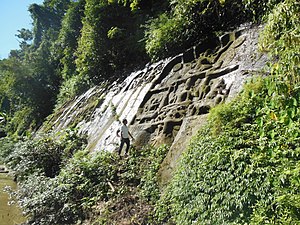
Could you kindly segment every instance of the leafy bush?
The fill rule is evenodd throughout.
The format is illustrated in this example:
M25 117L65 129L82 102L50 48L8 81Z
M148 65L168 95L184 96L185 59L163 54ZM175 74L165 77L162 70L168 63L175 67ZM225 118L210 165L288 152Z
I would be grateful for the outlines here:
M210 37L214 36L214 32L227 30L240 24L248 20L248 18L244 6L241 1L226 1L190 0L186 1L179 0L171 1L171 12L162 14L157 18L153 19L148 25L146 33L146 50L152 59L164 58L183 51Z
M14 151L14 146L16 141L12 138L8 137L4 137L0 139L0 163L5 164L9 162L8 159L9 155Z
M294 1L290 0L285 0L278 5L268 17L267 23L261 37L260 46L261 50L269 52L273 57L276 62L272 65L270 65L270 69L272 73L276 75L276 79L280 79L283 85L287 85L286 88L288 88L288 93L293 90L297 91L297 87L299 87L300 61L300 40L299 36L300 32L300 19L299 17L300 7L298 3ZM279 88L279 85L273 85L273 88Z
M253 21L256 22L261 22L263 19L264 21L265 16L269 14L274 7L279 3L283 1L281 0L266 0L262 1L256 0L244 0L242 1L245 7L245 9L249 11Z
M57 112L61 106L62 108L62 105L73 98L77 97L76 96L81 94L88 90L91 86L91 84L88 79L87 77L83 77L78 75L74 75L74 76L63 82L60 88L57 98L56 107L55 105Z
M77 136L75 132L71 131L67 131L63 134L60 134L60 139L56 136L46 135L42 135L38 138L32 139L27 138L23 138L23 140L15 140L7 138L1 140L2 144L1 153L3 160L14 172L16 177L20 180L26 179L26 177L34 173L39 173L48 177L55 177L59 172L61 168L62 163L68 160L74 153L85 145L85 139Z
M128 158L119 158L117 154L104 151L90 153L86 151L78 151L84 144L83 139L77 137L76 132L70 131L54 137L49 136L17 143L6 140L3 150L1 149L1 155L15 172L19 179L19 191L17 197L21 206L29 219L28 224L70 224L79 223L85 220L98 222L103 221L117 221L111 208L119 207L120 202L125 202L129 207L136 208L135 220L148 221L152 202L158 198L159 192L156 176L160 164L168 150L166 146L156 148L148 146L143 149L132 148ZM100 204L104 206L99 208ZM145 205L149 206L143 209ZM133 216L129 214L125 216Z
M199 43L200 42L212 37L217 33L224 32L235 28L246 22L254 22L261 21L261 18L281 0L269 0L265 1L247 0L215 0L211 1L207 0L175 0L170 3L171 12L166 12L161 14L156 18L151 19L146 26L147 28L145 35L146 39L146 50L149 56L154 60L168 57L183 51Z
M157 173L163 160L165 157L169 149L167 145L163 145L157 148L149 147L148 147L142 151L142 154L144 163L141 169L142 169L141 176L141 180L139 186L138 186L140 190L139 191L141 196L146 200L152 202L150 203L154 203L159 199L160 195L160 190L158 184L158 180Z
M39 224L43 225L58 224L73 224L82 218L83 212L80 212L76 203L79 202L75 199L73 203L70 199L70 196L72 196L72 186L67 184L61 183L58 178L59 177L52 178L39 174L30 174L19 186L18 195L19 203L23 210L29 219L27 224Z
M47 138L43 138L36 142L29 141L20 148L19 149L15 158L16 160L12 159L12 163L15 163L15 170L20 179L25 176L29 175L36 171L41 173L48 177L54 177L59 172L60 168L60 164L62 160L63 148L56 142L52 140ZM14 155L11 156L14 158Z

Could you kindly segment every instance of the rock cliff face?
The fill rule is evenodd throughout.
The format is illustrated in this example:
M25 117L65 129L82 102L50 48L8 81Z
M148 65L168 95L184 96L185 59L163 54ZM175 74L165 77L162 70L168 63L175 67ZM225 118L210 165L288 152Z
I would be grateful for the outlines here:
M167 182L179 157L188 144L189 140L201 126L205 123L207 114L211 108L232 98L240 91L244 82L266 64L267 57L257 52L258 28L249 28L245 27L235 32L228 33L220 37L198 45L175 57L161 61L155 64L147 65L144 70L132 73L125 81L120 84L115 83L106 88L96 87L91 89L63 107L60 112L53 115L49 122L52 130L57 131L75 125L80 131L88 136L88 148L92 151L103 150L114 151L118 145L119 140L116 136L116 132L120 125L120 121L125 118L129 121L131 133L136 137L135 145L139 146L149 143L157 145L164 143L168 143L171 147L160 172L162 182Z

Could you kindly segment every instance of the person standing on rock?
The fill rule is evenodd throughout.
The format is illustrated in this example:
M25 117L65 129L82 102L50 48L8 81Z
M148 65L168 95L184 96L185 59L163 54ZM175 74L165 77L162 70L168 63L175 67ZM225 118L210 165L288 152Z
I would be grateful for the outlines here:
M126 143L126 147L125 154L126 156L128 153L128 151L130 147L130 141L129 136L133 139L134 139L130 132L129 132L127 124L127 120L125 119L122 121L123 123L120 129L118 129L117 134L117 136L121 138L121 141L120 146L118 151L119 157L121 154L121 152L124 145L124 143Z

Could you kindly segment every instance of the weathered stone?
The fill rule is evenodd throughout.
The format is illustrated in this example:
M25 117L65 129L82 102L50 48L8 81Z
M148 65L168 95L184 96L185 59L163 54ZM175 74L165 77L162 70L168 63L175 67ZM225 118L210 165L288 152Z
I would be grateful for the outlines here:
M194 48L190 48L190 49L183 53L183 63L188 63L194 60L195 58L194 52Z
M174 66L172 71L175 72L180 71L178 70L182 69L182 63L179 63Z
M140 146L147 144L158 145L162 143L167 143L171 145L170 151L162 166L160 171L162 183L166 183L171 175L171 171L176 167L177 161L187 145L190 138L205 122L206 116L211 108L218 104L228 101L239 93L245 80L251 76L255 71L260 69L265 65L267 57L257 52L258 29L243 29L243 30L226 34L219 38L214 37L209 41L202 43L175 57L161 61L155 64L148 64L144 70L134 72L121 84L115 84L105 88L95 87L83 95L68 103L58 114L53 116L50 120L54 132L75 124L81 132L88 135L88 147L91 151L104 150L112 151L119 145L119 138L115 135L122 119L126 118L130 124L130 130L136 140L135 145Z
M214 37L210 39L202 43L201 43L194 47L195 54L195 58L201 57L200 56L201 54L205 52L209 52L206 54L211 54L211 49L215 49L220 43L219 38L215 37Z
M168 182L171 178L172 177L172 173L176 167L181 156L182 152L184 152L192 136L194 136L201 127L205 124L207 116L207 114L205 114L200 116L195 116L184 118L184 119L180 128L174 140L170 149L173 149L168 152L168 153L162 164L158 173L159 181L161 187L163 188Z

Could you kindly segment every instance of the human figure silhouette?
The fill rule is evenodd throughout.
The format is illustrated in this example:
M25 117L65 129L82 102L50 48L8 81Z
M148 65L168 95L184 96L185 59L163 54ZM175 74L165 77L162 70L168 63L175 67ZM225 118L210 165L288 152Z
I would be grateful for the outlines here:
M118 129L117 134L118 138L119 136L121 141L120 146L118 152L119 157L121 154L122 149L124 145L125 142L126 144L125 155L127 155L130 147L130 141L129 136L133 139L134 139L130 132L129 132L127 124L127 120L125 119L121 122L123 123L120 129Z

